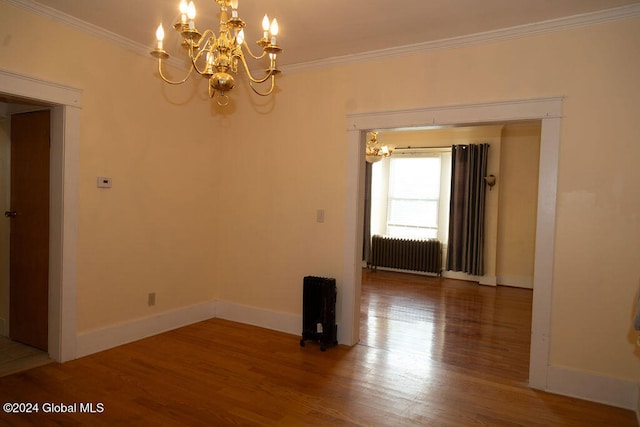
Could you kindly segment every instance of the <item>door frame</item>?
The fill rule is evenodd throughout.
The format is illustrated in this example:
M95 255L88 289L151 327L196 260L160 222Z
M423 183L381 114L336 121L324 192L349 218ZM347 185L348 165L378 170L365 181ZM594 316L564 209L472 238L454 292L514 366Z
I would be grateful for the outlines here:
M553 267L555 239L557 180L563 97L552 97L474 104L443 106L418 109L351 114L347 116L348 147L346 188L343 283L339 292L337 305L340 343L355 345L359 340L360 299L362 275L362 244L364 205L364 153L366 132L375 129L391 129L451 125L500 124L513 121L536 120L541 122L541 134L536 235L529 384L533 388L547 390L551 323L551 311L553 284Z
M50 208L49 255L49 315L48 338L49 356L60 363L76 357L77 250L78 230L78 184L81 100L82 90L76 88L5 70L0 69L0 93L13 98L29 100L51 109L50 189L49 204Z

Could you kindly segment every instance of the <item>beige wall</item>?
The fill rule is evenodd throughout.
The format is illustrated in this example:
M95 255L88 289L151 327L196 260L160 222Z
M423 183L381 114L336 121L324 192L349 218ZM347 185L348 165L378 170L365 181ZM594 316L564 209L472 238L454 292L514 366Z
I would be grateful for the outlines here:
M25 12L2 2L0 6L0 68L84 89L81 120L79 183L79 226L77 286L77 323L78 333L217 298L215 255L217 246L217 171L219 167L215 144L225 120L211 115L206 103L203 108L184 108L189 99L182 92L163 87L153 74L154 63L145 58L43 18ZM96 188L96 176L112 177L114 188L107 190ZM156 307L147 307L148 292L157 292ZM24 54L39 46L36 55Z
M502 132L501 173L498 179L500 183L500 192L498 234L498 250L496 270L499 284L524 287L533 287L538 184L541 128L539 121L534 123L511 124L504 127Z
M640 86L633 70L640 68L640 55L629 55L637 50L636 40L640 39L640 19L630 19L563 31L463 47L438 50L385 60L285 73L267 126L262 131L261 145L271 142L279 146L278 166L289 164L287 171L308 189L300 203L311 205L294 223L313 222L313 209L321 202L327 210L329 227L344 208L342 182L347 152L345 132L347 114L374 111L394 111L416 108L565 95L559 159L558 199L550 346L550 364L638 382L637 358L630 336L632 300L640 275L640 224L638 220L640 171L633 163L640 157L639 132L634 118L639 112ZM253 284L249 274L233 274L243 269L247 258L255 260L261 251L253 251L231 266L222 282L224 296L250 303L256 302L249 289L262 286ZM343 238L339 229L323 235L327 238L313 245L313 250L323 253L326 258L313 254L319 268L341 279L340 255ZM250 108L239 109L233 119L238 125L238 140L250 140L258 137L263 116ZM285 293L287 285L296 295L290 302L296 304L298 287L291 269L280 276L292 275L289 286L282 280L274 281L273 286ZM289 205L288 184L272 180L280 204ZM409 82L404 85L386 85L390 68L396 74L394 81ZM336 196L332 206L322 202L332 190ZM272 268L265 259L256 263L256 270ZM620 152L622 158L602 155L603 143L610 153ZM248 189L251 179L235 183L236 188ZM318 149L316 156L309 154L310 146ZM291 228L294 233L303 229L298 225ZM307 239L301 235L297 241L300 245ZM300 147L296 152L288 149L293 145ZM321 171L330 171L330 177L321 175ZM225 283L236 283L236 288L227 287ZM302 158L304 172L297 165ZM280 253L288 258L290 249ZM297 276L308 270L300 268ZM258 189L249 194L259 195Z
M307 274L334 276L340 284L343 267L346 158L346 114L351 113L565 95L560 152L550 362L555 365L617 378L639 381L637 356L630 338L632 300L640 275L639 169L640 135L636 118L640 113L639 56L640 18L556 32L349 65L285 73L274 101L252 98L241 83L233 92L232 114L220 113L201 97L205 87L194 90L162 86L152 72L152 61L0 2L0 67L85 89L81 117L78 289L78 331L85 331L201 301L218 299L280 312L300 314L301 280ZM112 176L112 190L95 189L95 177ZM158 305L153 309L146 308L146 293L157 291ZM407 85L386 84L390 70ZM325 223L316 222L316 209L325 209ZM46 47L33 56L25 54L46 41Z

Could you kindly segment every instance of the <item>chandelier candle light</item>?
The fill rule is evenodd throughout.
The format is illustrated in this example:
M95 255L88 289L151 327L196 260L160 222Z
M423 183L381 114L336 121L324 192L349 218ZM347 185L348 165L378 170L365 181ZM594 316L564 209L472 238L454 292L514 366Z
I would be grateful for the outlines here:
M378 132L369 132L369 137L366 143L365 152L365 158L368 163L374 163L379 161L386 157L390 156L392 151L393 147L388 146L379 142L378 137Z
M273 92L275 85L275 77L280 71L276 66L277 54L283 50L277 45L278 24L276 18L271 22L266 14L262 22L263 36L257 43L262 49L261 55L254 55L245 41L244 30L245 22L238 17L238 0L214 0L220 6L219 21L219 35L208 29L201 35L195 27L196 8L192 0L187 4L186 0L182 0L179 6L180 18L174 25L174 29L183 37L182 46L186 49L191 65L184 79L177 81L170 80L163 74L163 60L168 59L169 55L163 48L164 30L161 23L157 29L156 34L157 44L151 55L158 59L158 68L161 78L167 83L176 85L185 83L195 70L198 74L208 79L208 91L211 98L215 97L218 104L223 106L228 104L230 98L225 94L235 86L235 79L231 73L237 73L239 61L245 70L251 88L257 95L268 96ZM254 78L248 67L245 54L258 61L268 56L269 64L262 78ZM267 90L261 91L255 86L264 83L269 84ZM227 13L231 8L231 18Z

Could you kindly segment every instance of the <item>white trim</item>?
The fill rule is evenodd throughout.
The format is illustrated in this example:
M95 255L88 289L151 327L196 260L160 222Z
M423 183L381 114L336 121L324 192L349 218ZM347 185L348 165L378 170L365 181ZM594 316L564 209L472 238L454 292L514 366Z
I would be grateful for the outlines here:
M496 287L497 285L497 280L496 276L492 276L484 275L479 277L479 283L480 285Z
M554 263L558 168L559 149L561 128L561 119L557 117L542 119L539 172L536 234L534 262L534 289L532 307L532 330L529 380L531 387L545 390L547 386L547 371L549 364L549 354L551 323L553 271Z
M82 20L78 18L41 3L31 0L4 0L15 6L26 10L30 12L55 21L71 27L75 29L115 44L123 48L148 57L151 48L123 36ZM126 13L125 9L122 13Z
M405 273L429 277L438 277L440 276L436 273L427 272L410 270L401 269L385 267L375 267L374 271L376 270L385 271ZM364 265L363 264L363 268L367 268L366 261L363 261Z
M344 250L343 261L344 265L343 280L338 286L336 312L337 323L341 325L338 329L338 339L340 343L353 346L359 341L360 300L362 279L362 270L361 266L362 252L364 203L365 160L364 160L366 129L372 129L376 127L360 127L357 122L352 123L347 115L350 124L347 134L348 143L347 150L345 221L343 246Z
M547 98L423 108L423 109L352 114L347 116L348 127L347 134L348 145L345 220L344 265L343 283L339 293L343 298L343 304L337 307L342 326L339 336L342 343L352 345L358 342L359 332L360 294L363 209L364 200L363 187L364 174L363 157L365 132L371 129L389 129L403 127L420 127L434 124L449 125L465 125L477 123L499 123L516 120L541 120L542 124L538 205L538 221L536 239L536 268L534 278L534 288L529 382L532 388L546 389L549 357L549 338L551 327L552 276L555 245L555 222L558 158L563 97Z
M272 311L225 301L210 301L190 306L160 313L86 332L77 335L76 357L82 357L188 325L213 318L218 318L256 326L295 335L301 335L302 316L298 315Z
M450 38L384 49L281 66L283 72L291 72L356 63L441 49L453 48L538 34L559 31L611 21L633 18L640 15L640 3L625 6L512 27L479 33ZM150 47L127 38L32 0L4 0L13 5L64 24L81 31L114 43L119 46L149 58Z
M174 310L164 312L102 328L78 334L77 339L77 357L82 357L124 344L135 341L195 323L216 317L216 301L209 301Z
M462 123L469 125L474 124L485 124L495 122L495 116L506 116L502 121L537 120L545 118L560 118L562 114L561 98L555 97L547 98L534 98L517 101L510 100L497 102L439 106L407 110L395 110L366 113L356 113L347 115L348 125L348 130L365 129L381 129L418 128L428 126L435 126L456 125ZM381 123L389 123L383 127Z
M49 104L55 104L78 107L81 107L81 102L82 90L80 89L53 82L48 81L35 77L24 75L0 68L0 75L2 79L0 87L0 93L9 94L23 98Z
M48 341L50 357L59 362L74 359L76 355L76 291L78 223L78 167L79 163L81 90L0 69L0 93L36 101L53 107L51 119L50 186L50 244L49 277L49 334Z
M638 383L615 378L601 376L591 373L581 371L577 371L562 367L554 366L550 366L548 371L549 375L547 391L558 394L569 396L635 411L638 403Z
M447 270L443 270L442 275L445 278L449 278L459 280L467 281L476 282L481 285L497 287L497 277L488 275L478 276L471 275L463 272L459 272Z
M75 359L76 325L77 252L79 196L78 191L79 146L80 136L79 132L80 108L65 106L55 106L52 110L51 120L50 185L50 219L49 312L49 336L48 347L50 356L60 362Z
M280 312L271 311L256 307L238 304L226 301L217 301L216 306L216 317L222 319L233 321L296 335L301 335L302 316Z
M503 286L515 287L520 288L533 289L533 277L527 276L506 276L498 275L497 278L497 284Z
M284 72L292 72L351 64L405 55L414 54L443 49L456 48L490 42L510 39L551 32L559 31L617 20L627 19L640 16L640 3L625 6L539 22L479 33L432 41L342 56L323 59L296 64L281 66Z

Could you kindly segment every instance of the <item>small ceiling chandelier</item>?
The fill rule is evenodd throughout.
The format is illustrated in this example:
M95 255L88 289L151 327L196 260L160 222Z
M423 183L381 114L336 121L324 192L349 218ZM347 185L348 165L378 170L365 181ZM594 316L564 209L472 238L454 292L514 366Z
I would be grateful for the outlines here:
M390 156L392 151L392 147L382 144L378 140L378 132L370 132L366 144L365 158L368 163L374 163L379 161L386 157Z
M213 30L208 29L201 34L195 27L196 8L192 0L188 5L186 0L182 0L179 6L180 17L173 27L183 37L182 45L186 50L191 66L183 80L173 81L167 78L163 72L163 60L168 59L170 55L163 49L164 31L161 23L156 32L157 46L151 53L158 61L159 74L165 82L176 85L185 83L195 70L198 74L208 79L208 90L210 98L216 97L217 103L222 106L227 105L229 101L227 94L235 85L235 80L231 73L237 73L239 62L244 68L251 88L257 95L268 96L273 92L275 85L275 77L280 71L276 66L276 56L282 50L277 44L278 24L276 19L270 22L266 14L262 22L263 37L256 42L263 49L260 55L253 54L245 40L244 32L245 22L238 17L238 0L214 0L220 7L219 20L220 24L218 36ZM269 64L262 78L254 78L249 69L245 55L249 55L252 59L259 60L268 56ZM268 84L266 90L261 91L255 86L264 83ZM227 14L230 7L231 17Z

